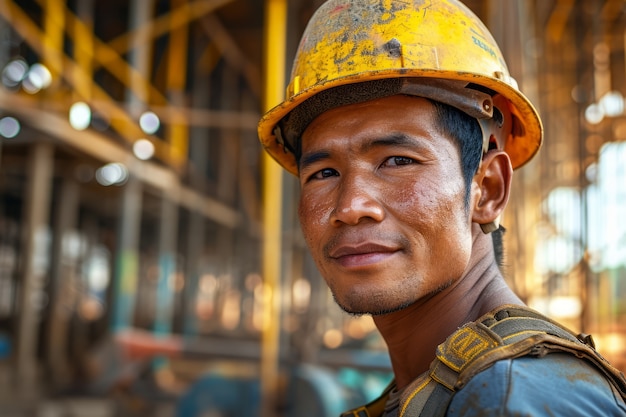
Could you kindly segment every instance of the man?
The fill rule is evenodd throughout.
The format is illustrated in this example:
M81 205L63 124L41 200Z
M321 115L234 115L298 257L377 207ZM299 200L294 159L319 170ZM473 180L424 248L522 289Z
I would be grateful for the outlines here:
M322 5L308 24L297 52L286 100L262 117L258 134L267 151L301 182L299 216L304 236L316 264L339 305L350 314L371 314L388 347L395 380L379 400L344 415L351 416L626 416L626 385L622 375L568 331L524 306L502 278L491 233L501 234L498 221L507 204L513 170L525 164L538 150L543 136L538 113L512 80L496 43L479 19L458 1L356 0L331 0Z

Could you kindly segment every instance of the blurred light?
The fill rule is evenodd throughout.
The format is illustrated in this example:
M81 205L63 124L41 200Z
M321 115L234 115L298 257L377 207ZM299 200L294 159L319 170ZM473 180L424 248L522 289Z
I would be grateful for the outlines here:
M139 123L142 130L147 134L153 134L159 129L160 125L160 121L157 115L151 111L147 111L140 116Z
M63 234L61 239L62 245L63 255L69 259L74 260L81 258L84 254L86 247L83 237L76 231L68 231Z
M231 290L225 297L221 314L221 323L224 328L228 330L234 330L238 326L240 319L241 308L240 307L240 296L239 292L235 290Z
M308 280L303 278L299 278L293 283L292 292L293 302L293 306L296 311L301 312L306 311L309 305L310 298L311 292L311 286Z
M594 61L594 65L596 69L606 69L609 64L610 53L611 51L610 46L606 43L602 42L595 45L593 51Z
M604 113L602 108L597 104L593 103L586 108L585 113L585 118L589 124L597 124L601 122L604 118Z
M208 320L212 317L214 310L214 302L211 300L203 299L199 299L196 301L195 312L197 317L201 320Z
M580 220L581 216L580 212L581 196L579 189L572 187L555 187L544 200L543 205L545 212L547 213L552 224L556 227L557 233L576 239L580 238L581 232Z
M205 274L200 278L199 287L200 292L207 295L212 296L216 290L218 282L215 276L211 274Z
M91 109L86 103L82 102L75 102L71 107L69 113L69 121L72 127L77 130L82 130L86 129L89 125L91 121Z
M31 82L30 78L25 78L22 82L22 87L24 91L30 94L34 94L38 93L41 89L41 88Z
M252 312L251 325L252 329L258 331L262 331L264 327L264 320L265 314L264 316L265 311L262 302L257 298L256 293L252 303ZM262 288L262 284L258 286Z
M346 328L346 332L351 338L356 339L362 339L370 333L375 329L375 325L371 316L364 315L357 318L354 318L348 322Z
M626 264L626 224L623 220L623 215L626 210L626 188L621 185L626 183L626 171L623 166L626 159L626 142L608 142L601 147L597 169L597 181L594 187L589 187L588 199L588 249L592 252L599 255L599 260L593 267L595 272L617 270Z
M535 265L538 271L547 274L551 272L558 273L565 273L578 264L583 254L580 244L582 234L581 217L581 198L580 189L573 187L557 187L552 190L543 202L543 209L547 216L551 225L549 234L538 244L535 253Z
M48 277L47 271L48 272L50 264L50 258L51 254L50 250L52 239L52 231L47 227L39 227L35 232L33 254L32 269L35 276L34 283L38 288L43 288L46 284Z
M558 296L554 297L551 297L548 306L550 316L557 319L570 319L579 317L582 311L582 305L580 300L578 297L564 296Z
M598 175L598 167L596 163L592 163L587 167L585 171L585 175L587 179L590 183L594 183L597 181Z
M179 271L175 273L170 277L170 286L173 291L178 292L182 291L184 289L185 285L185 277L183 273L184 272Z
M196 298L196 309L195 307L196 316L201 320L209 320L213 315L215 304L215 295L218 288L218 279L212 274L204 274L199 279L198 286L198 290Z
M79 316L86 321L94 321L102 317L104 312L104 306L101 300L93 296L85 296L80 302L79 306L78 311Z
M270 325L267 315L267 310L266 306L270 305L272 294L271 288L265 283L262 283L254 288L253 299L254 297L253 312L253 327L261 332Z
M95 292L105 291L109 284L110 278L110 269L109 264L110 258L110 254L108 250L105 246L101 245L98 247L93 249L87 258L85 268L86 269L87 281L90 291Z
M13 117L5 117L0 120L0 135L6 138L13 138L19 134L21 127L19 121Z
M323 338L323 342L326 347L330 349L334 349L339 347L343 341L343 335L339 330L335 329L329 329L324 333Z
M539 311L551 317L560 320L579 318L582 311L582 304L580 298L573 296L541 296L529 298L528 302L530 307Z
M606 334L594 335L594 340L598 351L604 354L608 354L612 355L619 354L623 352L625 347L625 338L623 334L617 333L604 333Z
M170 368L162 367L155 372L155 378L158 383L158 386L169 390L170 391L177 389L178 379L176 375Z
M134 154L138 159L143 160L147 160L151 158L154 154L155 148L152 142L146 139L138 139L133 145L133 150Z
M19 58L14 60L7 64L3 70L2 75L2 82L5 86L10 87L16 87L24 78L28 70L28 64L21 58Z
M624 110L624 99L620 92L616 91L610 91L601 97L598 103L602 110L604 114L609 117L615 117L623 114Z
M577 265L582 257L582 250L577 242L572 239L557 235L553 236L538 244L535 253L535 269L542 274L549 274L551 273L564 274L568 272Z
M125 183L128 178L128 170L123 164L119 163L110 163L96 170L96 179L99 184L106 186L117 184L121 184Z
M27 74L25 81L27 80L36 88L40 90L46 88L50 86L52 82L52 76L50 72L47 67L39 63L36 63L30 67L30 69Z

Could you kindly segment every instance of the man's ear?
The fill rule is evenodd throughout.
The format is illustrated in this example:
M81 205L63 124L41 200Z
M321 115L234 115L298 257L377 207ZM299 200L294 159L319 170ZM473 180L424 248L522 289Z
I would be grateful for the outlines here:
M503 150L491 150L484 155L482 162L474 178L475 185L478 189L478 198L474 201L472 221L480 224L484 232L488 233L498 228L499 224L499 218L506 206L509 198L513 171L509 156Z

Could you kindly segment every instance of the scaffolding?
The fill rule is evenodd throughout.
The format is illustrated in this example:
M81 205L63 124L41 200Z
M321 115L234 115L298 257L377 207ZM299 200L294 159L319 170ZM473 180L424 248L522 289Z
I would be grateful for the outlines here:
M322 1L286 0L107 0L0 0L0 363L0 405L16 401L33 407L45 395L87 386L94 393L110 395L131 374L148 369L176 399L209 369L229 375L256 398L265 417L284 409L289 378L326 378L302 364L365 370L376 376L374 386L390 375L385 348L369 318L347 317L336 307L306 250L294 212L299 185L262 152L255 130L261 113L282 100L288 64L307 19ZM618 215L626 209L626 174L619 163L626 135L623 95L626 91L626 13L623 0L466 0L466 4L482 18L495 36L520 87L539 108L545 127L545 143L537 159L515 174L513 195L504 218L507 280L524 301L578 330L593 333L601 352L622 370L626 365L626 264L624 232Z

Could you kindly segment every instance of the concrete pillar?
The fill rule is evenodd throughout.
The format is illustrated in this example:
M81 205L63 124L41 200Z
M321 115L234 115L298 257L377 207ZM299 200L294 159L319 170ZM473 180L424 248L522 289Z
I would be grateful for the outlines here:
M78 226L79 208L79 196L80 186L77 181L72 178L65 178L61 186L54 222L55 234L53 238L53 245L50 290L50 316L47 329L46 361L54 382L61 385L69 381L71 368L67 360L67 349L69 334L69 324L72 312L72 305L76 304L72 297L72 288L76 288L77 281L78 258L77 254L68 252L67 248L74 245L68 245L68 239L75 237Z
M38 300L45 283L47 268L47 261L49 257L47 239L49 231L49 219L54 163L54 149L51 143L44 142L32 144L28 160L28 168L26 172L30 174L27 181L27 189L25 194L24 233L21 252L23 269L21 284L17 342L17 378L20 394L27 395L36 393L37 354L39 314Z

